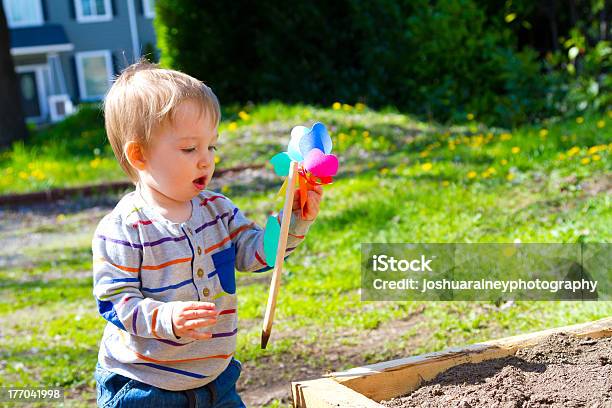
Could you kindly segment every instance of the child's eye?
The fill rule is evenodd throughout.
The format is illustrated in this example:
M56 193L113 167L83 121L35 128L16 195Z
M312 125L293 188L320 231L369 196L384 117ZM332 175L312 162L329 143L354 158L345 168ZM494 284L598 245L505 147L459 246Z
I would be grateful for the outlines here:
M188 153L194 152L196 150L193 146L192 148L189 148L181 149L183 152Z
M208 150L209 149L211 151L217 151L217 147L215 146L209 146Z

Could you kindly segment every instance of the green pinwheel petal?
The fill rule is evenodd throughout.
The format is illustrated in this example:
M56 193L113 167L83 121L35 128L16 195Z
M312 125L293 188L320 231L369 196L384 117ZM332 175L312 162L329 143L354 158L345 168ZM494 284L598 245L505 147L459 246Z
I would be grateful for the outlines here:
M275 173L279 176L288 176L290 167L291 159L287 153L288 152L282 152L277 154L270 159L270 163L273 165Z
M265 260L268 266L274 266L275 262L276 254L278 247L280 235L280 224L275 216L270 216L267 221L264 233L264 246Z

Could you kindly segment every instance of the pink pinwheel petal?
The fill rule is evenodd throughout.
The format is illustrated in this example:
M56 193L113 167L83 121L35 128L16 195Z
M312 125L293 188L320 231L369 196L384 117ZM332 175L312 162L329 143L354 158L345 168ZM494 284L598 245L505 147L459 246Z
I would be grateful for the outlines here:
M313 174L318 177L326 177L333 176L337 173L339 164L337 156L330 154L326 154L319 149L313 148L308 154L304 161L304 167Z

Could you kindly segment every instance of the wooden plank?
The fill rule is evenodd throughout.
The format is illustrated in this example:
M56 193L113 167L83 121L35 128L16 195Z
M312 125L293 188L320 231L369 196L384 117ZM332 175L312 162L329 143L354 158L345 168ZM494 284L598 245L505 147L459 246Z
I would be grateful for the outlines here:
M333 378L340 383L373 400L379 401L406 394L418 388L422 383L433 379L440 373L454 366L466 363L476 363L486 360L503 357L513 354L510 350L486 346L487 347L476 347L449 349L442 352L431 353L420 356L388 362L388 363L397 362L401 365L394 367L385 367L383 371L378 368L361 367L369 371L361 371L361 375L355 376L356 372L350 372L348 378L342 373L335 373Z
M607 337L612 336L612 317L592 322L562 327L489 341L460 348L451 348L438 352L384 362L356 368L343 372L331 373L329 377L367 397L377 401L402 395L417 389L423 381L428 381L434 378L440 373L454 366L466 363L476 363L486 360L514 355L518 349L537 344L552 334L562 332L583 337Z
M314 380L298 382L292 382L292 388L293 406L297 408L336 408L340 407L361 408L380 408L383 406L374 401L329 378L322 378Z

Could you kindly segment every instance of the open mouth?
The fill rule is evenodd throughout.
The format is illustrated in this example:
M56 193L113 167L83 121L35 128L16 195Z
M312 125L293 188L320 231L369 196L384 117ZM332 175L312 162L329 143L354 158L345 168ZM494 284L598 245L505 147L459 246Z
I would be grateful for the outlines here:
M194 180L193 181L194 186L199 190L204 190L204 189L206 185L206 179L205 175Z

